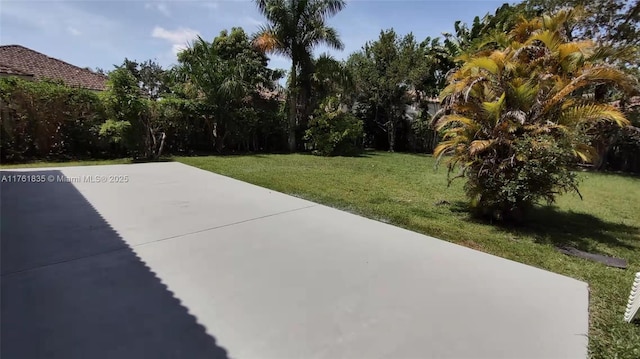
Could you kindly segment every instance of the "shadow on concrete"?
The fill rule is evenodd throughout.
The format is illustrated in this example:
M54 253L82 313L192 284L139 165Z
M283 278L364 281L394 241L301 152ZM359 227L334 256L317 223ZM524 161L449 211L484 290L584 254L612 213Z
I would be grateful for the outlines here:
M53 171L2 171L0 221L1 251L1 357L5 359L42 358L228 358L227 354L168 289L111 227L71 183L48 182L42 183L25 183L23 175L62 178L62 172Z

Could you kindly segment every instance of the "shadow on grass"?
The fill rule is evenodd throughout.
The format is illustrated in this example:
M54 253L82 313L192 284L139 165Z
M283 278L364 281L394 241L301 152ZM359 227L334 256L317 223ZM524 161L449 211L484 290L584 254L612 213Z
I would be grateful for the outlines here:
M143 163L164 162L172 162L174 161L172 157L160 157L162 158L152 159L145 159L139 158L130 160L132 161L130 162L134 164Z
M463 201L456 201L449 206L450 211L454 213L468 213L467 220L480 224L493 225L498 229L518 236L525 235L533 237L537 243L553 245L557 247L572 247L586 252L597 253L596 244L603 244L609 247L615 247L633 250L640 249L640 239L638 241L639 227L618 223L606 221L590 214L570 211L562 211L552 206L537 206L530 210L522 224L516 224L484 220L472 216L468 205Z
M360 153L351 155L346 155L334 156L336 157L340 157L359 158L372 158L376 156L378 156L378 154L371 152L372 153L362 152L364 153Z
M350 153L346 153L334 155L330 155L326 156L315 154L311 151L297 152L296 154L300 155L304 155L317 157L322 158L322 157L329 158L372 158L380 155L374 151L364 150L366 151L360 152Z
M598 243L613 247L619 247L627 249L634 249L639 248L637 233L640 233L640 228L620 223L609 222L589 214L570 211L560 211L551 206L535 207L529 214L527 222L524 226L513 228L512 230L533 235L538 243L551 244L559 247L570 246L587 252L597 252L593 245Z
M379 151L370 150L366 150L362 152L351 154L346 154L330 156L322 156L313 154L311 151L298 151L294 152L282 151L256 152L226 152L222 153L210 152L197 152L186 154L176 154L175 157L191 157L195 158L200 157L240 157L263 158L268 158L272 155L295 155L319 157L333 157L356 158L372 158L380 155ZM166 160L171 162L171 157ZM148 161L140 161L143 162L150 162Z

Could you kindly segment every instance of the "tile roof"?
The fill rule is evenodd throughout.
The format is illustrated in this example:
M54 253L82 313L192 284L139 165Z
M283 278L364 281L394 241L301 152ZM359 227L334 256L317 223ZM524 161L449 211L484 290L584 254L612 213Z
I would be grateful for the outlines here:
M21 75L21 76L32 75L36 80L49 79L61 80L69 86L78 87L94 90L106 90L106 85L107 77L89 70L75 66L61 60L55 59L38 52L19 45L6 45L0 47L0 74Z
M0 63L0 74L14 75L19 76L33 76L33 75L16 69L9 66L4 65Z

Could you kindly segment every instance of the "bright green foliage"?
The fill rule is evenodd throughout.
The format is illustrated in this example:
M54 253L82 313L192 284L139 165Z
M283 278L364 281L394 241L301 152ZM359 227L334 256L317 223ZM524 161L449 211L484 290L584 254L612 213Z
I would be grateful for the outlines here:
M577 182L575 173L571 171L575 162L575 156L566 149L571 147L571 143L563 143L558 139L546 134L535 136L527 134L519 138L514 138L512 145L512 155L518 162L506 170L500 170L493 172L480 170L473 176L468 176L465 188L467 195L475 201L471 204L482 216L492 216L497 219L503 219L503 216L512 216L505 219L521 220L525 210L529 209L529 205L542 199L549 203L553 202L558 193L577 191Z
M104 149L98 135L99 127L105 118L104 108L97 94L88 90L71 88L58 83L45 81L35 82L12 78L0 78L0 153L2 161L24 161L36 158L57 159L85 158L101 156Z
M314 154L326 156L343 155L352 155L362 151L362 139L363 129L362 122L350 113L341 108L340 101L336 98L328 98L316 112L316 115L309 121L309 128L306 132L305 138L308 142L313 150Z
M112 142L119 145L123 143L127 135L130 130L131 124L129 121L118 121L113 119L109 119L101 125L99 132L100 136L107 138Z
M433 147L423 145L433 143L435 134L428 125L421 127L415 123L430 120L433 111L431 99L443 89L446 83L446 74L455 67L455 62L449 48L438 39L427 38L418 44L413 35L399 36L392 30L382 31L378 40L366 44L362 50L351 55L346 63L355 84L355 112L364 122L367 147L393 150L402 150L432 149Z
M424 108L422 101L425 97L436 97L439 93L446 85L446 76L449 71L455 67L454 55L450 54L444 43L441 43L440 38L433 38L428 37L416 47L409 54L413 56L410 58L408 83L416 90L419 97L415 101Z
M316 109L324 101L331 96L335 96L340 101L349 104L353 103L353 92L355 85L353 77L351 73L344 62L338 61L328 54L323 54L313 60L313 67L314 71L311 77L311 82L312 88L310 102L310 107Z
M464 55L469 55L486 48L494 48L496 44L504 43L508 38L507 34L522 17L527 18L533 17L534 13L532 10L528 10L524 4L512 5L506 3L496 9L495 14L487 14L481 18L478 16L475 17L470 27L460 21L454 23L455 33L444 33L444 46L450 56L449 60L459 61L464 58Z
M620 125L629 124L623 114L611 105L601 103L589 92L594 85L616 86L625 91L632 91L636 84L634 80L615 68L597 62L597 49L592 42L568 42L563 24L572 14L562 12L555 17L521 22L512 30L510 47L488 53L481 52L471 57L450 78L450 83L441 95L445 106L442 117L436 118L435 127L443 134L443 140L434 151L435 156L450 155L449 172L460 166L460 175L467 178L466 191L472 203L481 213L500 218L520 219L524 210L539 200L553 201L557 194L578 188L568 168L574 158L587 162L594 159L594 149L590 147L586 134L595 123L606 121Z
M381 31L379 39L366 44L361 51L352 54L348 60L348 66L353 75L356 85L358 107L355 109L365 121L365 131L373 137L377 137L381 134L386 135L388 150L395 151L398 125L405 119L406 106L409 102L408 92L409 88L409 70L415 61L411 56L416 46L413 36L400 37L392 30Z
M164 148L166 153L178 154L179 153L187 154L196 151L205 151L211 149L211 141L206 130L207 128L204 120L202 114L205 109L199 102L187 99L171 96L167 96L153 103L154 109L154 126L158 133L163 132L166 136ZM156 147L159 151L159 146L158 142L163 138L157 135L156 143Z
M107 85L107 90L102 94L109 121L103 124L100 133L113 145L112 150L121 153L125 152L134 157L147 157L144 138L146 134L143 118L147 109L146 104L142 98L138 83L135 77L128 69L122 67L116 69L109 73L109 79ZM116 122L125 122L120 125Z
M155 100L166 95L169 91L168 84L168 71L164 70L158 63L152 60L147 60L140 63L125 58L122 65L115 67L118 68L123 68L129 71L135 78L141 91L141 95L146 98Z
M255 135L260 121L260 116L264 114L265 107L260 94L261 90L273 90L275 82L282 73L268 69L266 56L251 45L247 36L241 28L233 28L231 33L224 31L210 43L200 38L178 55L179 66L176 70L177 75L184 84L183 90L193 99L201 103L206 130L213 134L213 144L220 153L229 145L239 146L242 141ZM273 110L273 106L266 106Z
M313 51L316 46L323 45L336 49L342 49L343 45L336 30L327 24L327 20L342 10L346 5L345 0L255 0L258 9L266 19L268 23L254 36L254 44L263 51L282 55L291 59L292 65L289 75L288 108L288 130L289 134L288 143L290 151L296 151L296 135L300 121L303 126L311 109L307 102L311 96L312 76L314 72L313 67Z

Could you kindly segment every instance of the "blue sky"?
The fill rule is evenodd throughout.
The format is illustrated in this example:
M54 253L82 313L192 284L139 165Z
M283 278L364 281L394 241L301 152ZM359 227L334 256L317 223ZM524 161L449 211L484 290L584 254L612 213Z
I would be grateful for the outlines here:
M135 60L155 59L165 67L175 63L175 53L198 34L210 41L222 30L241 25L250 35L265 21L257 11L253 2L248 0L223 1L205 0L160 1L156 0L86 0L64 1L0 0L0 45L19 44L81 67L112 69L114 64L120 64L125 57ZM329 21L338 30L345 45L345 51L328 51L340 59L361 48L366 41L375 40L381 29L393 28L402 35L412 32L420 42L427 36L437 37L443 32L453 32L453 21L460 20L470 23L476 15L482 16L488 12L494 12L504 1L493 1L361 0L347 0L347 8ZM272 56L270 67L288 69L288 60ZM318 47L317 54L327 50Z

